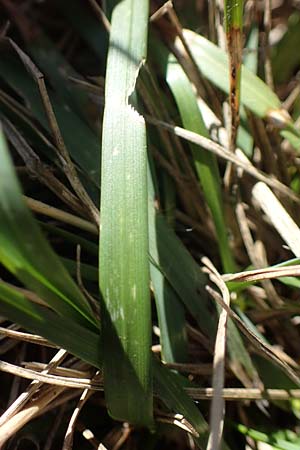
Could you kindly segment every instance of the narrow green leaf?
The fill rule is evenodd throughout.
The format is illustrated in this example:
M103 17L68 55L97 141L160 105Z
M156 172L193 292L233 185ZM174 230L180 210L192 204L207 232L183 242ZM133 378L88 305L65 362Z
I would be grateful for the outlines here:
M299 443L293 443L277 437L275 433L264 433L260 431L253 429L247 427L241 424L237 425L238 431L245 435L250 437L254 440L259 442L263 442L269 444L272 448L280 450L299 450Z
M145 59L147 44L148 0L125 0L117 3L113 11L106 79L105 102L102 148L101 209L100 255L100 289L102 297L102 317L103 345L107 350L104 356L104 375L105 393L109 412L113 417L140 425L152 425L151 330L151 320L149 282L147 195L147 168L146 133L144 121L130 104L140 66Z
M198 176L201 182L206 201L211 211L218 236L219 249L224 271L227 272L234 272L236 268L229 245L227 228L225 222L222 204L221 185L217 162L215 156L204 151L200 152L196 145L191 144L191 148L193 155ZM195 95L189 81L182 69L173 57L169 56L167 71L167 81L175 97L184 127L189 130L208 137L207 131L197 104ZM239 361L246 369L250 375L254 375L255 371L250 358L237 329L231 320L229 320L228 329L229 352L232 361Z
M5 316L10 320L19 324L26 329L31 332L42 336L58 346L65 349L76 356L96 367L101 368L100 335L93 332L86 328L79 325L67 316L61 317L45 307L32 303L22 294L0 282L0 308L1 314Z
M166 362L185 362L187 359L187 343L186 324L184 307L174 289L169 282L158 264L160 260L159 253L159 231L156 225L156 215L154 206L155 196L154 185L157 185L153 181L155 174L155 170L152 164L148 173L148 199L149 203L148 216L148 220L150 244L150 270L151 282L153 286L160 331L160 338L162 359ZM170 258L174 257L170 253ZM171 228L169 232L173 233Z
M97 328L97 323L93 316L89 304L43 236L36 222L23 201L21 190L10 159L2 131L0 137L0 262L28 287L34 291L57 312L63 316L71 317L76 321Z
M225 222L222 204L221 185L219 171L215 155L204 151L200 151L196 145L190 144L199 180L202 186L206 201L212 214L218 238L218 241L223 268L225 272L235 272L235 266L229 245L228 234ZM183 124L184 128L202 135L209 138L209 134L206 128L202 117L191 85L183 70L172 55L169 55L168 61L166 78L170 88L175 98Z

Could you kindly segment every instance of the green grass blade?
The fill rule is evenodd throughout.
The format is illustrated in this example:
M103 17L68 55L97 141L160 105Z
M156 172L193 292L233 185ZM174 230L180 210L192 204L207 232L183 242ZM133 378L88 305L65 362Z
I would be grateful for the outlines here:
M151 155L149 155L149 161L148 180L148 199L149 203L148 214L149 238L150 244L150 275L153 288L160 332L160 343L162 348L161 353L163 361L168 362L183 362L187 361L187 340L185 310L183 305L178 296L160 268L155 261L159 261L159 232L156 226L156 215L154 205L158 189L156 173ZM168 223L168 216L165 221ZM170 227L171 234L173 232Z
M105 393L109 412L113 417L141 425L149 426L152 422L152 405L151 342L151 322L149 280L148 245L146 132L143 120L130 104L130 97L134 90L139 68L146 56L147 40L148 6L147 0L126 0L116 4L113 12L108 61L107 66L102 148L101 209L100 254L100 289L102 297L103 324L103 346L107 349L104 356L104 373Z
M260 431L253 429L247 427L241 424L236 426L239 432L253 439L254 441L261 442L268 444L268 448L271 448L281 450L295 450L299 449L299 441L295 443L285 440L281 438L277 437L277 433L264 433Z
M37 293L50 307L63 316L72 317L75 321L97 328L97 323L92 314L90 306L64 267L43 236L36 222L27 208L23 200L20 187L14 171L3 134L1 132L0 137L0 262L28 287Z
M154 264L150 264L150 269L151 279L153 286L157 312L158 316L158 321L160 332L161 356L163 361L169 363L175 362L182 363L187 362L187 335L185 323L185 310L180 300L168 282L158 268Z
M5 315L8 319L19 324L29 331L40 335L57 345L96 367L101 368L100 340L100 336L86 328L79 325L67 316L61 317L46 308L31 302L21 293L0 282L0 308L1 314Z
M156 212L154 206L151 205L151 210L149 207L149 215L153 213L153 225L150 229L149 235L151 263L155 265L163 274L188 310L197 321L202 331L209 336L213 336L215 331L215 321L211 313L211 302L208 298L205 288L207 282L207 278L199 269L198 265L183 245L174 232L167 224L164 218L161 214Z
M222 203L220 175L215 155L209 153L204 151L199 152L198 146L191 144L190 145L193 156L197 173L202 186L206 201L212 214L218 238L219 249L224 271L229 272L235 271L235 266L229 245L228 234L224 218ZM170 88L175 98L183 124L184 128L202 135L209 138L209 134L206 129L191 85L183 70L172 55L170 55L168 61L166 78Z
M224 271L233 273L236 269L235 263L229 246L227 229L225 224L221 193L221 185L217 162L215 156L206 152L199 152L197 146L191 144L191 148L193 155L198 176L201 182L206 201L211 211L216 229L220 253ZM181 117L184 127L189 130L208 137L208 133L205 126L189 81L182 69L172 56L170 55L167 68L167 81L175 98ZM244 346L243 342L234 324L230 320L228 325L229 331L229 352L232 360L239 361L246 369L250 375L254 375L255 371L248 353Z

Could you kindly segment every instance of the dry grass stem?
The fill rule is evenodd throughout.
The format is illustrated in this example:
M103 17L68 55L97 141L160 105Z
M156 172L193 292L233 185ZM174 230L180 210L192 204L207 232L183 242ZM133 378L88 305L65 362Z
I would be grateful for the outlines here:
M174 134L207 150L213 153L221 158L231 162L242 169L254 178L260 180L289 198L298 203L300 202L299 197L290 189L279 181L268 176L253 166L250 161L245 162L246 156L242 159L225 148L209 139L205 138L205 137L181 127L170 124L150 116L146 115L145 120L149 123L166 129Z
M223 430L225 410L225 403L222 397L222 390L224 386L225 357L226 349L226 336L228 313L223 307L220 313L217 330L215 342L213 365L213 371L212 384L215 394L213 397L210 412L210 433L207 445L207 450L218 450L221 445ZM230 303L230 294L226 285L221 276L216 269L208 259L205 257L201 260L208 270L210 279L221 291L224 303L229 307Z
M65 211L46 204L40 201L24 196L24 199L27 205L33 212L44 215L81 229L98 236L98 227L92 223L86 220Z
M226 274L221 277L226 282L232 281L245 282L265 280L275 278L287 277L289 276L300 277L300 265L291 265L293 266L279 267L270 267L262 269L252 270L237 273L233 274Z
M72 187L82 202L88 209L92 219L99 228L99 212L84 188L78 176L74 165L67 150L58 125L47 90L43 75L28 56L23 52L15 42L10 39L9 40L12 47L16 52L27 69L37 84L41 95L42 100L56 146L59 151L58 155L63 165L64 171Z
M26 405L26 404L33 396L42 385L42 381L33 380L29 386L15 401L4 413L0 418L0 426L5 425L6 422ZM51 372L51 370L61 363L67 355L67 351L60 349L47 365L41 374L47 374Z
M8 328L0 327L0 336L1 334L5 337L6 337L20 341L27 342L48 347L53 347L55 348L56 346L40 336L14 330L12 330Z
M44 383L51 384L57 386L72 388L81 389L92 388L92 387L96 390L102 390L103 388L101 384L92 382L90 378L76 378L59 376L48 374L43 374L32 370L19 367L19 366L2 361L0 361L0 371L8 373L27 379L40 381Z
M87 390L89 389L85 389L81 395L77 405L73 413L69 422L65 437L62 450L72 450L73 446L74 433L76 428L76 422L81 411L87 401L91 396L94 392Z

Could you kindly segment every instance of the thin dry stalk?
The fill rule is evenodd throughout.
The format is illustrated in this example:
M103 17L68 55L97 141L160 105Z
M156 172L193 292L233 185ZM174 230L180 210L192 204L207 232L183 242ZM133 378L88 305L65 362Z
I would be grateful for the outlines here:
M65 436L62 450L72 450L73 444L74 434L76 427L76 422L80 413L86 402L91 396L94 392L87 390L89 389L85 389L81 395L77 405L73 413L69 422L67 430Z
M221 158L231 162L242 169L251 176L267 184L289 198L298 203L300 202L299 197L286 186L277 180L270 177L254 167L246 157L242 158L232 153L227 149L207 138L191 131L185 129L157 119L153 117L146 115L145 120L151 124L162 127L182 138L199 146L215 154Z
M68 388L84 389L93 387L96 390L103 390L103 386L99 383L92 382L91 378L76 378L60 376L37 372L29 369L19 367L19 366L2 361L0 361L0 371L12 374L26 379L35 380L41 381L41 382L57 386Z
M9 408L4 412L0 418L0 427L5 425L18 411L25 406L27 402L31 399L38 389L42 386L42 382L35 380L31 382L31 383L24 393L23 392ZM50 373L52 369L58 365L64 360L68 353L64 350L60 349L56 354L51 360L47 366L43 371L42 374L46 374Z
M48 347L53 347L55 348L56 346L40 336L14 330L13 330L9 328L0 327L0 335L2 334L3 336L20 341L24 342L28 342L31 343Z
M282 400L288 401L292 399L300 399L300 389L292 389L288 390L280 389L270 389L262 390L255 388L224 388L221 394L223 399L227 401L252 401L264 399L272 400ZM209 400L213 398L215 394L213 388L186 388L185 390L189 396L195 400Z
M252 331L240 318L222 299L221 295L209 286L206 287L207 290L217 303L225 309L230 317L236 322L236 324L240 330L249 341L257 352L277 366L283 370L289 378L295 382L300 387L300 379L297 373L286 363L280 358L277 355L270 345L265 342Z
M158 415L155 416L156 421L163 423L166 423L171 424L177 426L195 437L199 437L199 434L189 422L180 414L167 414L162 416Z
M225 359L226 347L226 337L228 313L225 309L222 309L219 318L215 343L213 366L213 374L212 383L215 395L213 396L210 412L210 433L207 445L207 450L218 450L221 445L223 431L225 410L225 403L222 397L222 390L224 386ZM230 294L226 285L221 276L211 262L205 256L202 260L209 272L209 278L221 291L224 303L229 307L230 303Z
M48 388L39 392L39 396L26 407L18 412L4 423L0 428L0 448L6 443L8 439L16 434L22 427L39 414L43 411L45 407L55 399L65 388L63 387L55 387L51 386L51 388Z
M110 33L111 25L105 14L103 10L97 2L96 0L88 0L91 6L99 20L102 22L107 32Z
M30 176L46 186L66 204L74 210L81 213L82 215L86 212L77 198L53 173L40 159L38 155L33 150L21 134L13 124L5 118L1 118L3 127L7 137L23 160Z
M262 267L262 260L263 244L259 245L261 241L257 241L254 243L249 227L248 222L245 211L244 206L239 198L236 207L236 215L240 230L243 241L249 257L254 267L258 268ZM277 305L281 305L282 303L272 283L268 280L263 280L263 286L266 290L267 296L270 300L272 297L272 303ZM258 251L258 246L260 247L261 251Z
M37 84L39 89L44 107L51 130L52 131L56 146L59 151L58 155L63 165L64 171L71 185L78 196L81 200L83 205L87 207L91 217L97 226L99 227L99 212L84 188L78 176L74 165L71 159L61 134L52 106L45 83L43 74L39 70L30 59L19 47L15 42L9 39L10 44L16 52L27 69Z
M264 19L264 37L263 42L265 53L265 72L266 82L272 90L273 92L274 90L274 83L272 70L271 57L270 45L269 41L269 37L271 29L271 5L272 1L270 0L265 0Z
M91 233L98 236L99 231L97 226L93 223L72 214L39 201L23 195L23 197L27 205L33 212L47 216L78 228Z

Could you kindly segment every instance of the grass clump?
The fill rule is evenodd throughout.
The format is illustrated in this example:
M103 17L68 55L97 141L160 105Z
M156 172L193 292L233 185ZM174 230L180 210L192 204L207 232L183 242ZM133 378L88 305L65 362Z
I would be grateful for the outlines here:
M300 389L299 350L299 175L298 152L300 144L298 58L294 48L300 11L297 4L241 1L219 3L200 0L165 2L143 0L73 1L18 2L0 1L1 18L0 113L0 245L1 381L5 388L1 397L0 448L103 448L112 449L153 448L260 449L266 444L275 449L295 449L299 444Z

